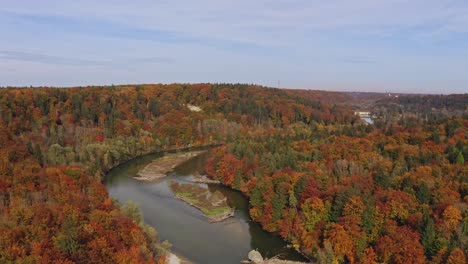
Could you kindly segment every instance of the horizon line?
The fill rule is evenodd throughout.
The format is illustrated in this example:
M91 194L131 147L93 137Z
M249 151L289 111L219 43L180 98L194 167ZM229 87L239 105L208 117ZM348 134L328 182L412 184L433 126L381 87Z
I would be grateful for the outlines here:
M0 89L26 89L30 88L35 89L47 88L58 89L89 88L96 87L109 87L114 86L118 87L127 86L152 85L163 85L165 86L177 84L192 85L208 84L209 85L217 84L232 85L249 85L262 87L272 89L290 90L313 91L329 92L346 93L360 93L381 94L404 95L464 95L468 94L468 93L434 93L432 92L422 93L400 92L384 91L354 90L331 90L312 88L307 88L299 87L301 88L289 87L278 87L259 84L253 83L245 83L237 82L239 83L229 82L160 82L158 83L137 83L115 84L114 83L108 84L99 84L77 85L72 85L70 86L66 85L62 86L50 85L26 85L20 86L6 85L0 85Z

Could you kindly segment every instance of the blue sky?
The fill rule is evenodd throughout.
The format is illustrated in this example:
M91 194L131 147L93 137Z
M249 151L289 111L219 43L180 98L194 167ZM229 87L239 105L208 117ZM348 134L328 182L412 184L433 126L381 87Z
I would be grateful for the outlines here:
M4 0L0 5L0 86L35 86L44 85L63 86L140 83L205 82L239 82L276 86L279 79L282 87L330 90L429 93L468 93L468 0L296 0L197 0L137 0L133 1L83 0L77 1L57 0Z

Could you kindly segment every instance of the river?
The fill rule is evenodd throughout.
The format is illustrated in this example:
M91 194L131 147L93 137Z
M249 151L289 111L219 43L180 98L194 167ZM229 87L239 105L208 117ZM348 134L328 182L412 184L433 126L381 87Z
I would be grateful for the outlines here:
M286 247L286 243L276 235L263 231L259 224L251 221L248 214L248 201L241 193L220 185L213 185L199 184L205 187L211 192L218 190L226 196L229 206L236 208L235 216L219 223L210 223L200 211L175 198L168 184L170 180L186 182L196 173L204 174L204 166L209 153L204 153L178 166L168 176L155 183L142 182L132 179L134 175L146 165L162 154L151 154L120 165L109 172L104 181L111 197L116 198L122 204L130 200L138 204L143 213L145 222L155 228L161 241L168 240L172 245L172 251L196 263L234 263L239 264L241 260L245 260L249 251L256 248L263 256L270 257L279 255L284 258L291 260L304 260L297 252Z

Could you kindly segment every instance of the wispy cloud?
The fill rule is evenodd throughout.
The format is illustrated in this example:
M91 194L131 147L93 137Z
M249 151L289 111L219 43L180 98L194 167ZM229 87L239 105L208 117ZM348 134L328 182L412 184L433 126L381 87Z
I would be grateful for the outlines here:
M0 34L5 41L0 42L0 63L19 62L13 67L23 71L30 70L31 79L38 78L29 62L38 62L43 64L72 66L74 72L83 72L82 78L97 78L85 68L91 65L103 68L98 80L107 81L117 77L124 81L135 82L163 76L170 81L226 80L267 83L281 75L282 84L298 87L329 88L346 84L355 87L371 83L373 87L392 85L407 87L419 86L423 89L435 89L443 84L465 89L468 78L460 69L468 67L468 2L464 0L361 0L347 1L337 0L321 1L299 0L198 0L138 0L134 1L114 0L41 0L4 1L0 7ZM128 72L128 65L141 65L146 67L136 67L133 75ZM51 71L66 71L65 67L51 67ZM395 76L390 84L387 76ZM49 78L57 78L50 73Z
M302 33L314 30L326 30L359 28L365 30L384 31L388 28L405 28L423 25L432 25L425 30L442 30L448 33L452 32L467 31L468 23L466 16L468 12L468 3L464 0L441 1L437 0L385 0L380 1L368 0L344 1L335 0L327 1L287 0L260 0L256 1L242 0L235 1L219 0L202 0L198 1L182 0L178 2L145 0L135 1L94 1L88 0L78 1L19 1L4 2L1 9L13 13L33 16L56 17L88 21L97 21L146 30L154 30L161 34L176 32L187 38L207 37L244 43L266 44L279 39L276 33ZM170 34L165 36L170 39L174 37ZM176 41L180 35L175 35Z
M110 66L116 63L130 64L139 63L147 63L154 64L152 63L164 64L171 63L174 61L168 58L162 57L157 57L127 58L117 57L111 58L107 60L100 60L84 59L67 57L52 55L38 53L17 51L5 50L0 50L0 61L6 61L10 60L19 61L23 61L41 63L57 65L72 65L79 66L87 65L100 66Z
M47 31L51 31L55 33L75 33L94 36L105 37L120 39L125 39L149 41L171 44L191 44L209 46L215 48L226 49L232 51L239 51L265 53L269 51L271 45L263 45L259 43L249 42L228 38L224 38L215 34L212 36L203 36L197 35L195 31L190 31L186 29L163 29L151 27L140 23L125 23L125 20L120 21L113 19L86 17L79 17L49 14L48 15L24 12L0 11L0 15L11 20L15 23L29 23L40 30Z
M0 50L0 60L11 60L22 61L35 62L51 64L80 65L92 64L96 64L97 61L69 58L59 56L47 55L43 54L26 52L16 51Z

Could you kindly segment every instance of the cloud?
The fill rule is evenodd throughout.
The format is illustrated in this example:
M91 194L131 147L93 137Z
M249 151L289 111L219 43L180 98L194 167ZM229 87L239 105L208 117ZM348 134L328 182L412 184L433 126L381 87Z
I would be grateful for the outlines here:
M81 66L85 65L102 66L110 66L117 63L122 64L133 64L138 63L155 64L153 63L162 64L166 64L174 62L171 59L163 57L152 57L132 58L118 57L112 58L108 60L100 60L84 59L65 57L38 53L17 51L5 50L0 50L0 61L10 60L19 61L33 62L47 64L58 65L62 65Z
M0 50L0 60L9 60L24 61L44 63L50 64L71 65L75 65L94 64L98 62L94 61L80 59L76 59L57 56L26 52L16 51Z
M0 8L0 34L5 41L0 42L0 66L14 67L18 72L0 76L0 80L7 83L81 83L140 82L215 81L252 82L275 85L279 75L283 83L292 87L313 88L377 86L419 87L426 89L453 86L460 90L466 89L468 77L463 71L468 65L468 2L464 0L337 0L321 1L299 0L180 0L176 1L166 0L78 0L16 0L3 2Z
M289 44L296 39L301 39L301 35L323 30L363 30L367 32L390 31L397 29L417 28L424 25L429 27L419 30L424 31L442 30L447 33L456 33L468 28L466 16L468 12L468 3L464 0L441 1L437 0L388 0L384 1L366 0L344 1L337 0L323 1L295 0L259 0L255 1L245 0L230 1L226 0L207 0L157 1L151 0L129 1L95 1L88 0L78 1L25 1L19 0L1 4L3 11L26 15L37 16L63 17L83 21L99 21L124 27L140 29L142 34L134 33L139 36L148 34L145 30L161 32L175 32L175 36L169 35L165 38L178 37L201 39L206 38L265 46L285 44Z
M48 32L68 34L72 33L79 34L120 39L151 41L169 44L191 44L229 50L233 52L239 51L261 53L268 54L272 45L263 45L259 43L250 42L250 43L239 40L217 37L217 35L209 36L198 36L191 31L183 30L161 29L145 26L145 24L133 23L125 23L122 21L111 19L88 17L84 16L80 17L49 14L39 14L27 12L0 11L0 15L4 18L8 18L14 24L22 24L26 23L39 30Z

